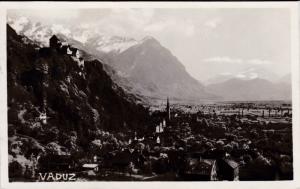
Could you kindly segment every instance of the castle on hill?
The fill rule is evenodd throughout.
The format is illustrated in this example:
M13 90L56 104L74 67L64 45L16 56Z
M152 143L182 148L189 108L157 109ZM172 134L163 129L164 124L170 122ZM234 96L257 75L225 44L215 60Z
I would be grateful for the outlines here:
M53 52L53 50L62 54L65 54L71 56L73 60L77 62L79 66L79 67L83 68L84 66L84 59L82 58L82 54L83 54L80 50L74 47L73 47L66 42L60 39L55 35L53 35L49 40L49 47L45 47L41 48L38 49L41 56L47 56Z

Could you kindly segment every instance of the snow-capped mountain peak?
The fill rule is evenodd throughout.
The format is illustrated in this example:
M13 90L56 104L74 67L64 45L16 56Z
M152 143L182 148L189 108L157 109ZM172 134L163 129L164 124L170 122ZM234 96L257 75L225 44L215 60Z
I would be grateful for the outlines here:
M13 19L9 17L8 17L7 21L10 26L14 28L17 33L21 33L28 24L30 24L30 22L28 18L26 17L21 17L17 19Z
M41 46L49 46L48 41L50 37L54 34L61 34L67 38L74 39L80 42L84 45L87 45L92 48L98 51L105 53L121 53L130 48L131 47L149 42L157 41L151 36L147 36L139 40L133 39L135 38L117 36L113 36L101 33L97 31L86 30L83 28L70 29L58 24L47 25L43 25L31 21L25 17L18 17L16 18L8 18L8 24L14 28L18 34L24 35Z
M134 46L141 45L141 44L157 42L158 43L156 39L155 38L151 36L147 36L141 39L142 40L137 40L133 38L117 36L112 36L103 35L95 37L94 38L87 41L86 44L90 45L88 46L92 46L97 50L106 53L121 53Z
M150 40L155 40L155 38L151 36L144 36L146 37L142 38L141 42L149 41Z
M8 24L20 35L24 35L33 41L41 46L48 46L49 40L50 37L54 34L61 34L68 37L71 37L71 31L67 28L64 27L60 25L56 25L56 24L50 26L46 25L42 25L41 23L37 22L31 22L28 18L24 17L21 17L17 18L8 18Z
M115 36L101 36L98 38L96 50L97 49L98 50L106 53L111 52L115 52L120 53L135 45L137 45L139 42L136 40L132 38Z
M275 79L279 77L277 75L265 69L261 68L253 68L251 67L244 70L239 71L235 72L226 72L219 74L216 76L207 80L205 83L208 84L213 84L223 82L230 79L250 80L257 79L265 79L271 81L277 80Z

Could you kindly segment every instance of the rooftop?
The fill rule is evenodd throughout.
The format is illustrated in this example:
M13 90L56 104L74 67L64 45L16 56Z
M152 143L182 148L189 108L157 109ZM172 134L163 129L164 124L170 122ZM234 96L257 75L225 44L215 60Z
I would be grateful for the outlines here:
M98 167L98 164L83 164L82 167L85 168L94 168Z

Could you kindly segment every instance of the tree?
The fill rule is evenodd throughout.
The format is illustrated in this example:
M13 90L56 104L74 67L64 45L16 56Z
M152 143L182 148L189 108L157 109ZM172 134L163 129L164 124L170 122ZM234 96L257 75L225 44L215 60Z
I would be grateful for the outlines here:
M101 153L101 152L103 145L101 141L102 140L97 139L95 140L94 140L90 143L90 147L88 148L90 148L90 152L93 154L95 154L100 155Z
M15 161L14 161L10 163L9 164L9 176L10 178L21 177L23 176L23 171L24 171L22 166L19 162Z
M61 146L55 142L51 142L47 144L46 147L46 151L51 154L62 155L66 154L66 152L62 150Z

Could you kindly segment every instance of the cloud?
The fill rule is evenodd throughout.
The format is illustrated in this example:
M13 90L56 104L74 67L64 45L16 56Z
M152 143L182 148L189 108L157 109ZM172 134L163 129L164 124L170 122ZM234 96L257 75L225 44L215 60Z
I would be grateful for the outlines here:
M152 9L131 9L121 8L119 9L112 9L110 13L101 19L100 19L98 24L103 26L108 27L109 32L112 32L116 34L126 34L133 35L136 33L143 31L145 27L150 24L154 14L154 10ZM152 28L150 26L150 30L157 30L162 26L157 25L153 25Z
M246 78L246 75L245 75L241 73L238 74L234 77L242 79Z
M22 31L23 27L21 24L25 25L27 21L29 25L31 21L32 22L39 22L41 23L48 26L54 24L61 24L65 26L67 26L73 23L74 25L74 20L78 20L79 18L79 12L81 11L74 9L63 9L58 8L54 9L11 9L7 11L8 23L10 19L11 20L16 20L23 21L23 23L19 23L19 25L16 25L12 27L16 29L18 33ZM19 18L24 18L22 19Z
M143 28L144 32L150 33L151 34L155 34L163 32L172 31L172 34L175 35L179 35L183 36L190 37L194 36L196 32L196 28L194 23L190 20L182 19L178 19L174 20L173 18L165 18L162 20L151 20L151 23L147 25Z
M236 59L228 57L224 56L226 57L215 57L204 59L205 62L220 63L224 63L235 64L239 64L243 63L243 60L242 59L234 58Z
M158 23L154 23L149 25L144 28L144 31L149 32L159 32L164 30L168 24L163 22L156 22Z
M25 27L30 22L28 18L24 17L22 17L18 18L18 19L14 21L10 18L8 19L8 23L11 24L11 25L15 30L17 33L20 33Z
M185 31L185 35L189 37L193 36L195 33L195 26L191 24L190 24L186 27Z
M51 29L53 32L54 33L60 33L66 36L70 36L71 32L71 31L63 26L58 24L53 24L55 25L52 25Z
M78 34L74 34L73 38L78 41L83 42L81 43L86 43L88 39L93 35L87 31L83 31L83 32Z
M268 65L272 64L272 62L268 60L256 59L252 59L246 60L239 58L233 58L225 56L221 57L215 57L204 59L205 62L208 62L222 64L239 64L256 65Z
M79 23L76 23L76 30L83 30L81 29L92 31L98 34L100 33L104 35L115 35L129 37L135 37L139 35L143 35L147 29L150 32L160 31L162 29L159 23L154 24L152 21L155 13L154 9L147 8L147 9L120 8L115 8L113 9L99 9L91 10L89 9L81 10L80 18L78 19Z
M258 78L259 74L258 76L258 73L249 73L249 78L252 79Z
M216 18L209 20L204 23L204 25L208 27L213 29L217 27L221 21L221 19L219 18Z
M220 73L220 75L227 76L232 75L232 73L228 72L222 72L224 73Z
M248 61L249 64L256 65L267 65L271 64L271 61L265 60L256 59L252 59Z

